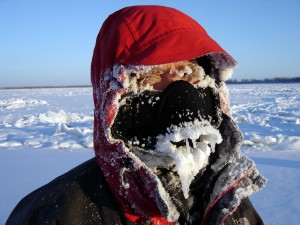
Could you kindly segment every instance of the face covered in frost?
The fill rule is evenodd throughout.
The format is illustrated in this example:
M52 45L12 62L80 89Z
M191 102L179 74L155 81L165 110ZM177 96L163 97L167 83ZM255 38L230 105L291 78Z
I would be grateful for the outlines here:
M221 135L217 129L221 122L221 116L218 96L218 92L213 79L205 75L203 68L198 65L196 61L184 61L139 69L130 72L131 82L131 87L136 87L121 96L119 111L111 128L111 133L114 138L123 140L126 146L144 161L149 167L154 168L160 167L169 168L174 168L179 175L184 196L188 199L189 186L196 175L208 164L210 153L214 151L215 144L222 141Z

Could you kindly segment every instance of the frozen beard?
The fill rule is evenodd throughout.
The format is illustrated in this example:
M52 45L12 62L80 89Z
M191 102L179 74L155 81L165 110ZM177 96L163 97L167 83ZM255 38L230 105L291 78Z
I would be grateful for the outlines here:
M202 121L196 120L192 122L185 122L177 126L172 125L168 130L166 134L159 135L157 138L157 142L155 147L156 151L161 152L172 158L175 162L176 168L181 182L183 194L186 199L189 197L189 188L192 181L199 171L203 169L208 165L210 153L214 151L215 144L221 142L222 138L218 130L213 127L208 121Z
M174 165L180 179L183 193L185 198L189 198L189 187L192 181L199 171L207 166L209 159L210 153L214 151L215 144L222 141L221 135L217 129L221 122L221 115L219 105L218 95L209 87L196 88L191 84L185 81L174 81L166 89L161 92L155 91L144 91L137 93L130 93L123 95L120 104L120 108L113 124L111 128L111 132L113 137L124 141L128 148L132 150L150 167L163 167L167 168Z

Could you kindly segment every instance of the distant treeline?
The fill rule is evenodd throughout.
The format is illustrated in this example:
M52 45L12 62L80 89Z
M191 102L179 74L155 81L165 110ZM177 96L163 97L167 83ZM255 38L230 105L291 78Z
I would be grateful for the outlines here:
M300 77L287 78L283 77L276 77L278 78L267 79L269 78L263 79L240 79L242 80L232 79L228 80L227 83L232 84L249 83L295 83L300 82Z
M267 79L240 79L242 80L232 79L228 80L226 83L230 84L234 84L253 83L299 83L300 81L300 77L287 78L283 77L277 77L279 78L274 78L270 79L266 78ZM0 87L0 90L7 89L30 89L49 88L80 88L93 87L90 85L69 85L61 86L57 85L59 86L19 86L13 87Z

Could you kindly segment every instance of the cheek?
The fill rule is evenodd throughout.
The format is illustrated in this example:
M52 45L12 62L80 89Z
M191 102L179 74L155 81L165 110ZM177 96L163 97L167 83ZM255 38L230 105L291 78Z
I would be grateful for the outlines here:
M161 78L159 77L154 76L150 76L148 77L147 77L137 82L138 86L148 86L146 85L154 86L155 84L160 82L161 80Z
M155 85L153 84L157 83L161 81L159 79L150 77L150 78L145 79L143 82L143 86L150 84L148 85Z
M191 77L186 80L187 81L192 84L195 84L199 82L200 81L198 77Z
M157 83L153 85L153 89L161 91L165 89L168 85L168 84L164 82L160 82L158 83Z

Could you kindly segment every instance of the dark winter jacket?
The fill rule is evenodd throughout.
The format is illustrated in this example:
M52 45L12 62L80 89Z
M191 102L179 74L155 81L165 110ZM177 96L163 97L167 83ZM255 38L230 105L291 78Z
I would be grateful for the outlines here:
M118 225L133 225L134 223L128 220L121 211L119 206L100 169L95 158L93 158L80 165L33 192L20 201L8 219L5 225L97 225L101 224ZM248 224L259 225L263 224L260 218L252 206L247 197L241 204L232 216L225 221L224 225Z
M93 158L80 165L33 192L20 201L8 219L5 225L88 225L111 224L133 224L124 217L112 192L106 182L95 158Z

